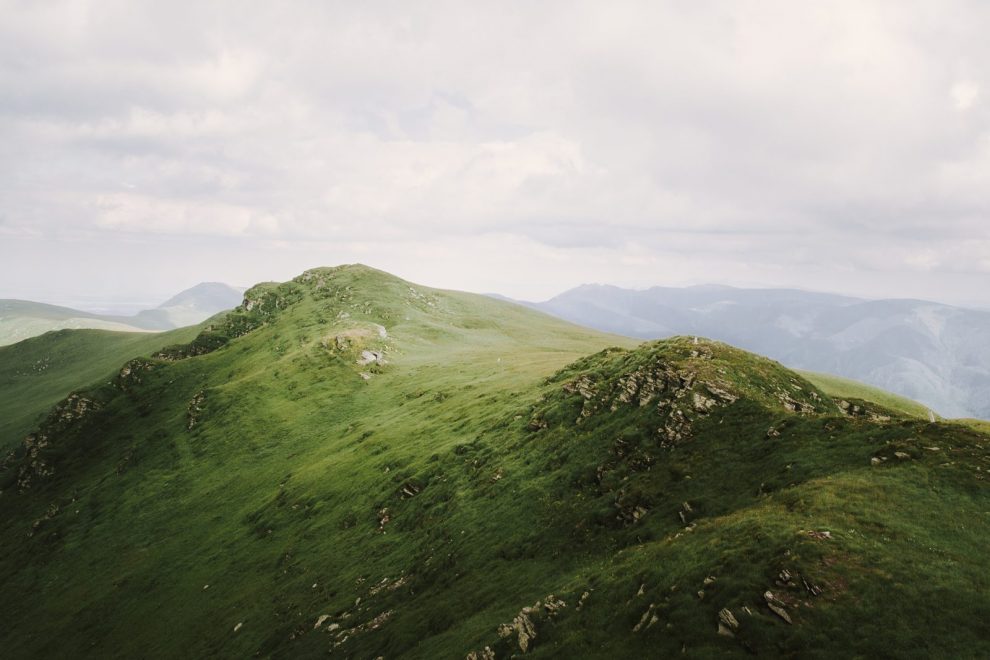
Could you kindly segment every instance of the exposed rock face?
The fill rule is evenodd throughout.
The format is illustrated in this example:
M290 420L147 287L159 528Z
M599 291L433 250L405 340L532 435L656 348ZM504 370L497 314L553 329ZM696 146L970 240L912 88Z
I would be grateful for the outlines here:
M52 410L38 431L25 437L20 448L21 464L18 472L17 487L22 492L28 489L36 478L51 477L55 472L54 468L46 457L46 450L57 436L68 429L84 422L94 413L103 407L100 403L80 393L72 393ZM14 462L14 458L10 455L4 462L5 467Z
M510 624L501 624L498 629L499 636L504 639L516 636L519 648L524 654L528 651L532 641L536 639L537 635L536 629L530 617L534 608L524 607Z
M500 624L497 629L498 636L504 640L514 641L522 653L526 653L532 646L537 638L537 622L558 616L566 607L566 603L551 593L541 601L537 601L533 606L523 607L510 623ZM481 658L486 656L474 656ZM486 650L490 650L487 646Z
M123 391L130 391L133 387L141 384L143 374L152 370L156 367L155 363L147 359L140 358L129 361L125 364L118 373L115 383L116 386Z
M567 394L579 394L583 399L581 411L575 423L580 423L601 411L617 411L621 406L630 405L645 407L655 403L655 408L664 421L657 429L657 434L663 446L672 446L691 438L691 416L706 416L717 408L735 402L739 396L731 393L729 383L701 382L696 372L688 368L676 369L671 365L659 361L648 367L643 367L622 375L611 383L599 383L586 374L563 384L562 389Z
M191 430L197 425L201 413L203 409L202 407L206 399L205 391L200 390L191 399L187 407L187 430Z
M367 350L363 350L361 353L359 358L356 362L358 365L363 366L370 364L384 365L386 363L383 353L379 351Z

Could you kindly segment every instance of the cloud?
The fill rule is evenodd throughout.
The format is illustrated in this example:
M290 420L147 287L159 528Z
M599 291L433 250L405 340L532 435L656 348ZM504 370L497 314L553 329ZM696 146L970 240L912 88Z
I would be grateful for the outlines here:
M0 228L37 256L53 241L77 241L77 249L103 254L120 241L143 235L220 251L220 262L249 280L275 276L246 244L338 245L325 259L359 256L382 267L421 274L434 284L464 287L466 264L488 264L518 296L593 280L645 284L691 281L755 282L835 289L856 272L882 295L917 295L918 280L897 274L922 272L961 299L982 299L989 237L990 110L983 101L990 47L981 28L990 18L985 3L957 0L940 4L837 1L811 7L788 2L459 4L217 3L67 2L2 2L0 32L0 178ZM89 258L78 283L110 277ZM0 276L14 278L6 244L0 244ZM477 277L476 286L500 290L497 279ZM430 267L410 267L409 254L423 255Z
M976 83L969 81L960 81L953 85L950 92L954 103L957 109L961 111L969 110L974 104L979 97L980 87Z

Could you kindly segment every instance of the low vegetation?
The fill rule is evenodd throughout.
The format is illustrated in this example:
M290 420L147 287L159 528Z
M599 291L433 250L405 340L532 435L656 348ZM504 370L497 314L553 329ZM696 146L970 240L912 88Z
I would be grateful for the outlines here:
M363 266L311 270L287 284L263 284L246 292L245 304L187 341L126 363L110 381L68 396L1 466L0 520L6 529L0 558L2 645L6 657L283 657L424 658L744 656L975 657L990 655L988 577L988 436L961 424L931 423L884 401L831 396L828 384L717 342L682 337L642 345L585 330L529 310L480 296L426 289Z

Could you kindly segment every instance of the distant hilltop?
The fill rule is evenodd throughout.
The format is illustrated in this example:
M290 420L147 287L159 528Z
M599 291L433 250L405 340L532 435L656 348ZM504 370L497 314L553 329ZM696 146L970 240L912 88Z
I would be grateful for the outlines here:
M7 299L0 299L0 345L12 344L53 330L70 329L99 329L128 332L157 332L196 324L222 311L234 308L240 303L244 289L217 282L207 282L198 284L175 295L154 309L143 310L131 316L100 314L65 307L30 301Z

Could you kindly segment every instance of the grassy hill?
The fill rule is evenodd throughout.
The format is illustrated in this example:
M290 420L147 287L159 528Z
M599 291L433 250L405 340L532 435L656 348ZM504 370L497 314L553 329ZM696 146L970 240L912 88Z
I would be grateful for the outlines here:
M84 329L55 331L8 346L0 346L0 450L9 449L42 421L47 411L73 390L110 377L129 359L150 354L166 345L190 341L202 328L190 327L163 333L131 333Z
M0 347L12 344L52 331L70 329L99 329L120 332L142 332L143 329L127 323L124 319L107 317L58 306L28 301L12 300L0 300Z
M143 310L131 316L123 316L91 313L70 308L23 300L0 299L0 346L12 344L52 331L68 329L94 329L121 332L160 332L199 324L215 314L232 308L240 302L242 289L219 283L201 283L174 296L156 308Z
M0 518L6 530L0 555L2 645L6 657L509 657L510 653L539 657L785 656L972 657L990 654L987 541L989 535L986 436L968 428L903 417L870 402L842 407L814 384L774 362L713 342L677 338L638 346L493 299L420 287L363 266L311 270L289 283L260 285L248 291L245 303L189 342L128 363L110 382L64 400L0 470Z
M840 377L835 375L804 371L797 371L805 378L816 385L824 392L835 398L856 399L876 403L902 416L928 420L931 413L927 407L910 399L855 380Z

